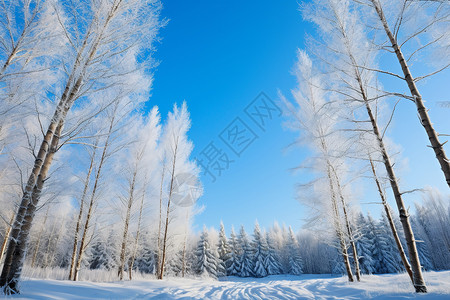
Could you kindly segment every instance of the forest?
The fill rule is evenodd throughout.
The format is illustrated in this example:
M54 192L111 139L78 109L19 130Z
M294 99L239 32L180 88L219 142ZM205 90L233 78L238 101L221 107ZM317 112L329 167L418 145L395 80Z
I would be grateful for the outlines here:
M449 79L450 53L450 6L448 1L376 0L313 0L300 2L298 17L309 24L303 48L297 50L297 58L291 71L297 82L290 92L278 91L278 103L283 111L284 127L297 135L290 146L308 151L309 157L291 167L305 176L295 187L295 197L308 213L302 229L295 231L281 220L265 230L256 221L253 232L238 224L224 224L217 218L217 229L204 227L200 233L193 224L197 214L208 214L208 209L195 204L204 192L202 177L205 171L193 155L194 143L190 136L192 119L188 101L169 99L171 110L163 116L151 97L159 62L154 57L161 40L161 30L171 23L160 15L164 4L158 0L0 0L0 242L1 292L8 295L21 293L20 278L49 277L73 281L132 280L136 278L163 279L177 277L220 279L229 276L262 278L270 275L339 274L356 283L367 274L407 273L415 292L426 293L428 288L422 272L450 270L450 211L449 190L420 186L406 190L399 171L402 160L401 147L390 134L390 128L397 120L397 104L405 102L415 109L409 117L421 125L421 143L435 161L434 170L446 187L450 187L450 161L446 153L450 124L433 123L431 104L441 99L425 99L419 91L435 78ZM382 214L363 211L359 205L370 201ZM374 193L361 191L363 185L371 185ZM409 171L426 177L413 167ZM447 95L443 85L440 94Z

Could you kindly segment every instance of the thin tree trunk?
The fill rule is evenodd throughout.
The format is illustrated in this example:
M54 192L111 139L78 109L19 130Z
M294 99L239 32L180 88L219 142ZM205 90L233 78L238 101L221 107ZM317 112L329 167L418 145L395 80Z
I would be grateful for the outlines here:
M96 139L93 149L93 152L91 156L90 165L86 176L84 188L80 202L80 207L76 225L75 229L74 238L73 248L70 267L69 274L69 280L74 280L74 272L75 264L77 256L77 249L78 245L79 233L80 232L83 213L84 204L87 193L89 186L90 177L94 166L95 160L95 156L96 148L98 144L98 139Z
M0 262L1 264L5 251L9 238L11 231L12 223L14 220L15 215L13 211L9 224L7 224L7 227L2 245L0 249Z
M327 161L327 174L328 178L331 197L332 210L334 214L334 225L337 237L338 237L341 250L341 252L346 269L349 281L352 282L354 281L353 274L351 269L347 247L342 231L341 221L340 220L340 216L337 203L335 191L334 190L330 167L330 163ZM323 140L322 143L323 145Z
M413 273L405 252L402 245L398 234L395 225L389 206L387 202L382 188L377 176L374 164L372 159L369 153L369 159L374 180L377 186L378 191L388 219L391 230L399 252L401 258L404 266L414 286Z
M163 167L162 171L160 188L159 207L159 221L158 228L157 247L158 251L157 252L156 266L157 274L158 278L160 275L160 270L161 262L160 264L161 254L161 238L162 218L162 209L163 189L164 178L165 174L166 163L164 160L163 165Z
M409 215L405 207L400 190L399 189L398 182L388 154L378 128L378 126L366 97L365 100L366 109L370 119L373 129L373 131L378 141L379 148L381 152L383 160L395 198L404 232L408 247L409 256L413 273L414 281L414 286L417 292L426 293L427 291L423 277L414 236L409 219Z
M81 266L82 260L86 246L87 242L86 238L88 233L90 222L93 212L96 198L96 194L98 187L100 179L102 168L106 159L109 145L109 141L112 133L115 119L115 115L116 111L115 110L110 122L108 132L100 160L95 177L93 189L91 195L87 214L83 229L83 232L80 243L80 247L78 251L78 256L76 260L75 268L73 278L73 282L78 280L79 273ZM115 109L117 111L117 103Z
M336 180L336 183L340 200L341 201L342 209L344 217L345 225L349 239L350 245L351 245L353 254L355 270L357 281L359 282L361 277L360 273L359 260L355 241L352 228L349 219L347 211L347 204L344 198L342 193L342 189L340 184L340 180L335 169L332 166L331 169L332 170Z
M177 154L177 150L178 144L176 144L175 147L173 157L173 161L171 177L167 207L165 223L164 234L163 243L162 256L160 270L159 278L157 279L163 279L165 261L166 257L167 238L168 232L169 218L171 199L172 194L173 190L173 186L175 174L175 170Z
M124 228L121 247L120 260L119 268L118 270L119 280L123 280L123 276L125 264L126 248L128 233L129 223L131 214L131 210L134 200L134 192L136 180L137 172L137 165L134 171L132 179L130 186L129 196L128 200L126 216L124 223Z
M372 112L370 104L356 60L350 50L348 50L348 54L354 69L355 74L354 74L359 86L358 87L368 115L372 128L373 133L377 140L378 144L389 179L399 212L400 217L408 247L408 251L411 262L414 280L414 285L416 292L421 292L426 293L427 291L424 279L422 274L421 267L413 232L409 219L409 215L406 210L398 184L398 182L387 151L385 147L382 135L380 133L377 122ZM345 35L344 38L348 38Z
M25 20L25 24L29 24L23 27L20 37L16 40L18 41L13 45L13 49L12 49L0 71L0 80L3 80L3 76L6 70L11 64L16 57L17 54L21 47L21 45L25 37L25 33L29 30L29 26L33 21L36 17L38 12L39 12L40 8L36 7L31 18L28 22L26 21Z
M189 223L188 225L189 219L189 210L187 210L186 217L186 223L187 221L185 232L183 247L182 256L182 277L185 277L186 265L186 252L187 234L187 230Z
M32 259L31 267L34 267L40 245L40 243L42 235L48 216L49 208L51 207L48 207L45 215L44 220L42 224L41 230L39 232L37 239L37 243L35 247L34 252Z
M134 265L137 253L137 250L139 243L140 234L142 217L144 205L144 201L146 193L147 183L147 179L144 180L145 184L144 184L139 213L137 228L136 236L132 254L129 266L129 279L131 282L132 278L132 269Z
M443 147L444 143L440 143L438 136L431 122L426 108L423 102L422 97L418 90L413 77L395 37L392 33L387 22L379 0L371 0L392 46L403 72L405 81L406 81L411 94L414 98L418 113L420 117L421 123L425 130L438 161L444 174L448 186L450 187L450 161L447 157ZM426 292L425 284L422 277L418 273L416 280L418 292ZM419 287L424 285L424 288ZM413 269L415 267L413 262Z

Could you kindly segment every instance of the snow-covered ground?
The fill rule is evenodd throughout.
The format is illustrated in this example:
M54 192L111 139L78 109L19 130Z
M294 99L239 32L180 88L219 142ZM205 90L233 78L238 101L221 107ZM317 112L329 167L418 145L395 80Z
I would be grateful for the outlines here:
M429 293L419 295L415 294L406 274L392 275L378 275L364 276L360 283L348 283L345 277L333 277L329 275L271 276L261 279L229 277L225 280L218 281L171 278L163 281L153 280L142 280L107 283L81 282L35 279L25 279L22 283L22 295L6 297L10 299L149 299L369 299L397 299L402 298L439 299L450 299L450 271L442 272L426 272L425 276L428 286Z

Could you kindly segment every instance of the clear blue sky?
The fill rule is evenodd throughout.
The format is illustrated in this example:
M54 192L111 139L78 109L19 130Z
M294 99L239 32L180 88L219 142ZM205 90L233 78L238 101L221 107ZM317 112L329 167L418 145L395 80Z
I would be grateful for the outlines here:
M222 219L228 231L233 223L237 228L242 223L250 231L256 218L263 227L269 226L275 221L292 225L295 231L301 227L306 211L295 199L295 184L306 179L307 174L294 175L288 170L299 164L308 153L302 149L285 150L297 134L284 129L282 118L274 117L265 127L264 133L243 111L260 92L265 92L272 100L277 101L277 88L287 94L295 85L295 79L290 72L295 62L297 47L303 47L305 34L313 29L301 20L297 0L273 1L265 0L231 1L191 0L164 0L163 17L170 19L169 24L161 31L162 43L157 47L156 58L161 62L156 70L151 105L158 105L163 115L169 111L174 103L186 100L191 114L192 124L190 136L195 145L194 156L199 156L201 151L211 142L222 149L234 162L213 183L209 176L202 178L205 191L198 204L205 206L205 210L195 218L195 227L200 230L203 225L216 227ZM406 103L400 105L392 130L392 138L403 147L403 156L408 157L409 163L400 173L405 188L433 185L448 193L432 151L424 146L427 142L424 131L418 123L413 105ZM238 116L259 137L238 157L221 141L219 135ZM427 83L427 91L433 91L423 96L437 96L436 87L443 82L446 92L437 100L429 100L433 120L450 133L450 108L441 108L435 101L450 101L448 90L448 73L440 77L435 85ZM378 207L363 205L361 209L379 211ZM413 200L420 199L420 195L409 197L411 207ZM371 194L376 191L368 187L367 193Z

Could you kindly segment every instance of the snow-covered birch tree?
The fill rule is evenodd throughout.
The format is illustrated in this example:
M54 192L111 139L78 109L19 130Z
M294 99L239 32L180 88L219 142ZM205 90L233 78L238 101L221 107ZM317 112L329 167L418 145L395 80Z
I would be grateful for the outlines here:
M199 173L199 169L195 162L189 158L193 149L193 144L188 138L187 134L191 124L186 102L179 107L175 104L173 108L173 112L169 113L167 122L163 128L163 132L161 140L161 147L163 147L163 163L166 167L166 173L165 177L167 181L165 193L164 217L162 227L160 247L161 247L161 254L158 278L162 279L164 275L164 268L168 254L170 238L176 228L170 226L177 218L177 213L179 218L184 219L184 211L192 209L195 202L202 194L202 190L198 179Z
M54 5L56 19L66 39L65 56L60 67L65 75L54 88L55 103L53 116L45 123L47 128L28 179L25 185L21 203L15 218L0 280L0 284L7 295L19 292L18 284L26 251L29 234L36 208L39 202L42 190L55 154L61 146L60 138L71 136L78 131L70 127L64 134L64 126L71 110L74 106L81 107L90 103L91 113L77 121L74 128L79 128L88 121L89 117L109 105L113 99L147 92L150 84L149 77L143 76L147 69L142 62L151 61L142 58L152 54L147 48L152 47L159 25L158 16L161 4L156 1L117 0L113 1L95 0L82 3L61 1Z

